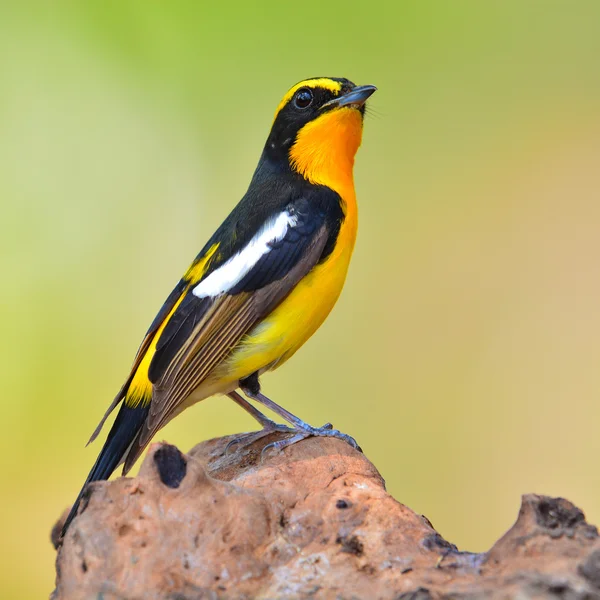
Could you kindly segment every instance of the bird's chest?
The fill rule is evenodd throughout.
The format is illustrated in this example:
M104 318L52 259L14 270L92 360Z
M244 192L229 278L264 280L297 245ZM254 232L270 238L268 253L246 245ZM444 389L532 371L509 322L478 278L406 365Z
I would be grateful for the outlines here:
M347 211L346 216L340 228L334 249L324 261L313 268L296 286L287 297L248 334L233 353L228 362L231 369L242 377L256 371L278 367L295 353L315 332L327 317L338 299L344 284L356 237L357 227L356 210Z

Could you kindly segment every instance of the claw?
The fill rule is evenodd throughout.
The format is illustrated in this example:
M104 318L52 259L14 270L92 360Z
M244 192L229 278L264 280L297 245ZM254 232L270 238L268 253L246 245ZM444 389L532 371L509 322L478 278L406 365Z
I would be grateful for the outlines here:
M232 447L237 445L243 442L249 443L248 438L253 437L257 433L261 432L250 432L241 435L229 441L225 448L225 454L229 454Z
M329 423L319 428L312 428L311 434L315 436L329 437L333 437L341 440L345 442L355 449L362 453L362 450L354 438L347 434L335 429L332 429Z
M289 433L295 433L296 431L288 426L276 423L268 420L262 430L243 434L229 441L225 448L225 454L228 454L233 446L242 445L247 446L274 432ZM273 444L268 444L265 448L266 448Z
M274 450L278 452L284 448L304 439L310 435L304 432L300 432L295 435L289 438L284 439L273 442L268 444L262 449L261 454L261 461L265 458L266 453L270 450Z

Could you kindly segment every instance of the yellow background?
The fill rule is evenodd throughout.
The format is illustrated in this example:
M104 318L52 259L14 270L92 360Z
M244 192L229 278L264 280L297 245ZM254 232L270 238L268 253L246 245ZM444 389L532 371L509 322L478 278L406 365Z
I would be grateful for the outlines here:
M592 522L600 523L599 420L600 409L600 2L533 0L482 1L306 2L140 2L3 3L0 12L0 269L2 292L0 470L2 474L0 584L2 598L40 598L52 590L54 553L48 540L52 523L75 496L102 444L83 445L121 384L145 328L191 259L245 191L279 100L291 84L310 75L334 75L377 86L355 172L361 215L358 242L343 296L327 323L284 369L263 379L265 392L316 426L328 421L357 438L398 499L430 518L440 533L463 549L484 550L513 523L522 492L564 495L582 507ZM217 397L193 408L158 435L186 449L202 439L254 428L255 424L230 401Z

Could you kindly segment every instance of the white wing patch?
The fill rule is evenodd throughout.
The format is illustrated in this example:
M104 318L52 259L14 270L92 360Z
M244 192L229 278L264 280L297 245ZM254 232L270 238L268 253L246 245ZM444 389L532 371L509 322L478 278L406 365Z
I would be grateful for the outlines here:
M226 292L234 287L255 265L262 257L270 251L269 243L278 242L285 237L289 227L294 227L297 223L297 217L286 210L268 221L250 241L246 246L203 280L193 289L193 293L197 298L213 297Z

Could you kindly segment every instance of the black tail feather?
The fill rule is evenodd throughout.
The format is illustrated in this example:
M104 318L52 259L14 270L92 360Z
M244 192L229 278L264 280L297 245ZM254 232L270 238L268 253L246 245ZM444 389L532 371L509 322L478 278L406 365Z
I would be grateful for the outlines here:
M61 536L64 536L71 522L76 515L88 484L95 481L106 480L123 460L131 444L141 427L147 415L149 408L140 406L131 408L123 404L108 435L107 439L77 498L63 526Z

